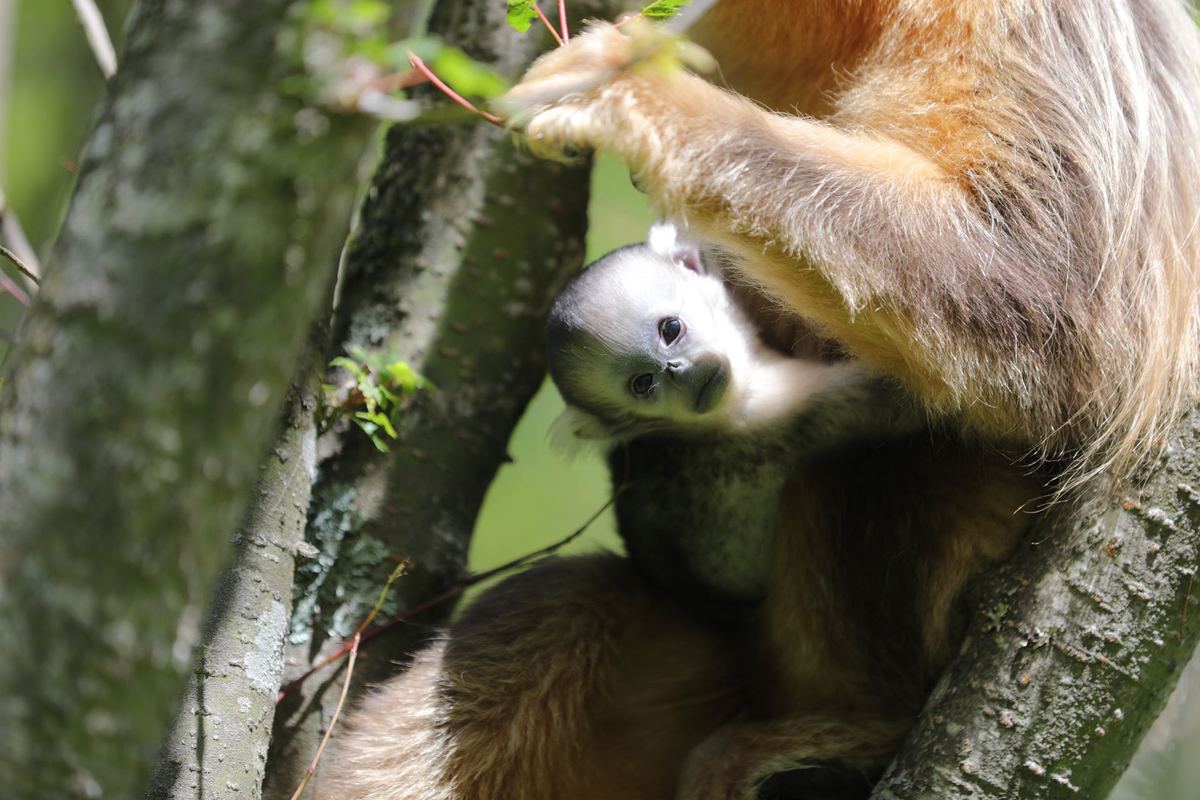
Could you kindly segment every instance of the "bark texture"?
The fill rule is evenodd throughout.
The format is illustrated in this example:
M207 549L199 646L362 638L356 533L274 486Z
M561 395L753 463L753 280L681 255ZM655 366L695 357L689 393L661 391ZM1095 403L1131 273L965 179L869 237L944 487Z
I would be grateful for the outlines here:
M323 348L328 338L328 325L316 324L287 398L283 429L260 469L258 484L235 538L236 559L219 584L195 666L175 722L167 733L148 797L154 800L194 800L235 796L249 800L260 797L282 668L282 652L290 616L296 552L300 547L316 469L316 412L320 398Z
M1200 614L1193 608L1200 537L1200 409L1177 428L1168 451L1137 494L1114 503L1062 509L1031 535L1015 559L989 581L961 654L935 689L917 727L872 796L881 800L900 798L1103 798L1124 771L1144 733L1157 716L1200 637Z
M6 798L131 797L141 793L164 728L175 711L234 528L248 498L286 386L345 233L365 133L362 123L330 118L278 93L279 82L292 68L277 46L291 0L143 0L131 21L124 54L84 156L81 176L36 304L21 330L0 406L0 707L0 783Z
M369 611L397 558L410 559L413 569L397 583L381 618L426 599L461 576L474 520L495 471L505 459L509 434L543 378L543 319L560 285L583 264L589 165L566 166L537 161L515 149L508 133L484 124L468 126L394 128L362 212L361 228L350 246L329 356L339 355L352 345L405 360L435 384L405 411L390 453L380 454L360 431L343 423L322 438L307 537L318 554L299 569L285 679L297 675L338 647ZM280 703L264 796L285 799L296 786L336 702L341 673L332 669L314 677ZM519 35L505 24L505 7L490 0L438 3L429 29L511 78L549 44L546 35ZM374 641L361 652L353 681L359 688L388 674L402 656L429 633L416 623ZM597 3L571 3L573 14L597 15L606 11ZM444 608L416 622L428 624L449 610Z

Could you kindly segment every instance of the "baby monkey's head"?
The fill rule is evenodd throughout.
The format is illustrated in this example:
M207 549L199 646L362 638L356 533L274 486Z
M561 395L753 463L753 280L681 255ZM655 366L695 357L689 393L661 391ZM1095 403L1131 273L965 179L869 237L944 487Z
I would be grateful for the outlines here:
M618 249L593 263L563 289L550 312L547 340L549 372L571 410L567 422L575 438L598 439L630 436L657 430L677 432L725 427L740 371L749 360L756 334L735 305L721 277L707 270L699 247L679 237L673 224L654 225L647 242Z

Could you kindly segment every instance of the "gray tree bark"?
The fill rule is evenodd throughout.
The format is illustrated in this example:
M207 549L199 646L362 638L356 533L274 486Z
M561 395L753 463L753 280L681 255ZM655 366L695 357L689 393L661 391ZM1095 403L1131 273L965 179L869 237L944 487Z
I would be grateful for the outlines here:
M1200 542L1200 418L1199 409L1176 429L1167 452L1137 495L1116 501L1060 510L1031 535L1011 563L989 579L962 652L938 684L915 730L872 796L881 800L900 798L1103 798L1123 773L1143 735L1159 713L1200 638L1200 614L1192 608Z
M0 404L0 724L0 785L8 798L134 796L144 788L148 769L183 688L213 590L278 414L279 404L345 233L365 133L362 123L329 118L279 94L279 82L292 68L277 46L291 0L238 3L227 0L143 0L130 23L127 47L85 154L81 176L38 299L22 328Z
M257 487L235 538L235 562L220 581L195 665L173 726L167 731L148 797L154 800L189 800L235 796L252 800L260 796L276 702L282 674L282 653L290 617L296 552L300 548L316 470L316 411L321 399L324 348L328 339L328 322L320 322L314 328L287 397L283 429L260 469Z

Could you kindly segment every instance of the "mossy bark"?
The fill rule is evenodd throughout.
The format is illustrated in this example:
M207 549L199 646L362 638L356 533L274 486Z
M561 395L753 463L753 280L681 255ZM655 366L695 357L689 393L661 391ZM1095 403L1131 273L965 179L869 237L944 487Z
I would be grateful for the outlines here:
M122 58L83 158L80 178L35 305L21 327L0 401L0 750L0 785L6 798L131 797L139 794L184 686L216 582L231 550L231 533L246 505L306 333L325 293L353 201L357 168L367 137L363 122L332 118L280 93L280 81L294 68L278 45L292 0L232 3L221 0L143 0L133 15Z

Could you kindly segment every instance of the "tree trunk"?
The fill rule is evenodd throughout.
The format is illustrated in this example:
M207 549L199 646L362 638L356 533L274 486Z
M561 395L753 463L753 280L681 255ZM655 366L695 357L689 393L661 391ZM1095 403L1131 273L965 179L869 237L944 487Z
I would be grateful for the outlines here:
M1011 563L989 579L962 652L934 690L917 726L873 796L880 799L937 797L994 798L1103 798L1125 770L1139 741L1162 707L1200 637L1200 613L1190 612L1200 541L1200 409L1176 429L1169 450L1137 495L1114 503L1062 509L1033 532Z
M283 430L261 468L258 485L236 537L235 562L220 581L195 667L174 724L166 735L148 798L155 800L187 800L236 796L250 800L260 797L282 668L282 653L290 616L296 553L301 544L316 468L316 412L320 399L324 348L328 338L328 324L316 324L288 395Z
M276 44L292 2L231 3L220 0L143 0L133 17L122 61L86 151L81 177L35 306L22 327L0 407L0 714L0 784L8 798L134 796L142 790L163 732L177 704L233 529L245 506L283 394L344 235L365 133L363 123L332 119L278 94L280 82L293 68Z
M427 599L462 576L470 533L489 483L506 456L508 436L544 376L543 321L557 289L583 264L589 165L566 166L537 161L514 149L509 133L478 123L474 126L393 128L362 213L361 228L350 247L329 356L342 354L351 345L405 360L435 384L404 412L398 440L382 455L359 430L343 424L321 439L319 477L314 489L307 536L319 555L300 567L285 677L299 675L339 646L371 608L397 558L409 559L414 567L394 587L383 617ZM264 796L286 799L298 783L332 714L342 676L339 667L317 674L280 703ZM505 24L505 8L491 0L438 3L430 29L503 74L514 78L550 42L542 32L519 35ZM370 643L360 654L353 685L360 688L387 675L449 609L448 605ZM596 16L612 11L595 2L571 2L573 14Z

